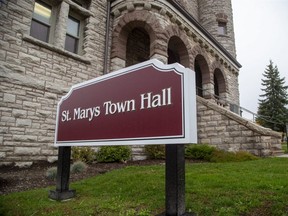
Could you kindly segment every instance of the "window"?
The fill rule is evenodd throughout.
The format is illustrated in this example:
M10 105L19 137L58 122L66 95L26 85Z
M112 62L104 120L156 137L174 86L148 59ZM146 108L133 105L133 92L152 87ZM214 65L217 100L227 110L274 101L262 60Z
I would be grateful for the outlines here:
M227 35L227 26L226 22L220 22L219 20L218 25L218 34L223 35Z
M76 53L78 52L79 37L80 21L70 16L68 17L67 26L67 30L65 44L65 49L71 52Z
M30 35L42 41L47 42L49 41L50 26L51 14L51 7L39 1L36 1L34 7L33 16L31 26Z
M92 0L35 0L30 29L30 34L23 37L29 41L61 53L66 55L75 57L74 53L78 55L83 55L83 43L86 35L84 31L84 28L88 21L87 18L94 15L90 10L86 9L90 4Z

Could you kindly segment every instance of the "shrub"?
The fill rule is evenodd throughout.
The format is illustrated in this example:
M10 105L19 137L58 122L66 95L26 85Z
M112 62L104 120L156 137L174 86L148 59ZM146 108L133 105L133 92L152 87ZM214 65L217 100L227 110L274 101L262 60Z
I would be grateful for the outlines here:
M145 151L148 157L148 158L153 159L165 159L165 145L145 145Z
M127 146L105 146L101 147L96 156L98 162L125 162L131 158L131 148Z
M259 158L255 156L248 152L243 151L235 152L237 153L232 152L228 152L223 150L217 150L213 152L211 157L210 160L212 162L239 162L244 161L255 160Z
M75 161L81 161L88 164L93 162L96 158L96 154L94 150L90 147L72 147L72 159Z
M239 151L235 153L233 152L229 152L222 150L220 150L214 147L207 145L203 145L199 144L195 145L194 144L192 145L187 145L185 149L185 157L189 159L194 159L205 160L211 162L238 162L258 159L259 158L255 156L248 152L243 151Z
M57 167L52 167L48 169L47 168L46 174L46 178L50 180L55 180L57 175Z
M185 157L189 159L194 159L205 160L210 161L210 159L212 155L213 152L216 151L216 148L214 147L202 144L192 144L190 145L186 145L185 148Z
M79 173L84 172L87 168L87 166L84 162L80 161L76 161L76 162L72 164L71 169L71 173Z
M258 157L248 152L244 151L239 151L235 153L235 154L237 161L244 161L255 160L259 159Z

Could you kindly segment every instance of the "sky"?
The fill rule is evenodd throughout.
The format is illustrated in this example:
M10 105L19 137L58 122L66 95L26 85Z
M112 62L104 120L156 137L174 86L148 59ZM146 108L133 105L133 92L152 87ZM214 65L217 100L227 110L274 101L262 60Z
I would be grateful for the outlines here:
M264 79L263 74L270 60L277 66L281 78L285 77L285 84L288 85L288 0L232 0L234 26L237 60L242 66L239 73L240 106L241 106L257 114L259 95L263 93L261 90L261 79ZM252 116L244 112L244 117L252 119Z

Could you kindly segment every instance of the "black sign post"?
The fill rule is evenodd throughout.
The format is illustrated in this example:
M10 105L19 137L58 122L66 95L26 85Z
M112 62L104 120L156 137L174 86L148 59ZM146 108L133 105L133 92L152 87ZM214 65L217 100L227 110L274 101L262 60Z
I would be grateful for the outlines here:
M75 190L69 190L69 185L70 167L71 147L69 146L67 147L59 147L58 150L58 160L57 167L56 186L56 190L54 191L50 191L49 194L49 198L54 200L58 200L58 201L70 199L74 197L75 195Z
M166 195L166 215L177 215L182 216L185 212L185 166L184 149L184 145L179 144L177 145L166 145L166 177L165 175L166 183L165 187Z
M165 177L166 185L165 183L166 201L166 210L167 211L157 216L192 216L193 214L185 212L185 154L185 146L182 144L176 144L174 145L166 145L166 164Z

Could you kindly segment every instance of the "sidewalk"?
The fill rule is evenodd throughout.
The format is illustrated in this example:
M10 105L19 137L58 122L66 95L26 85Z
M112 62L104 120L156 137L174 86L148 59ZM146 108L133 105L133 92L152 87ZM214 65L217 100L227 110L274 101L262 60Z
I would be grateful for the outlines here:
M288 154L282 154L284 155L275 156L278 157L283 157L288 158Z

